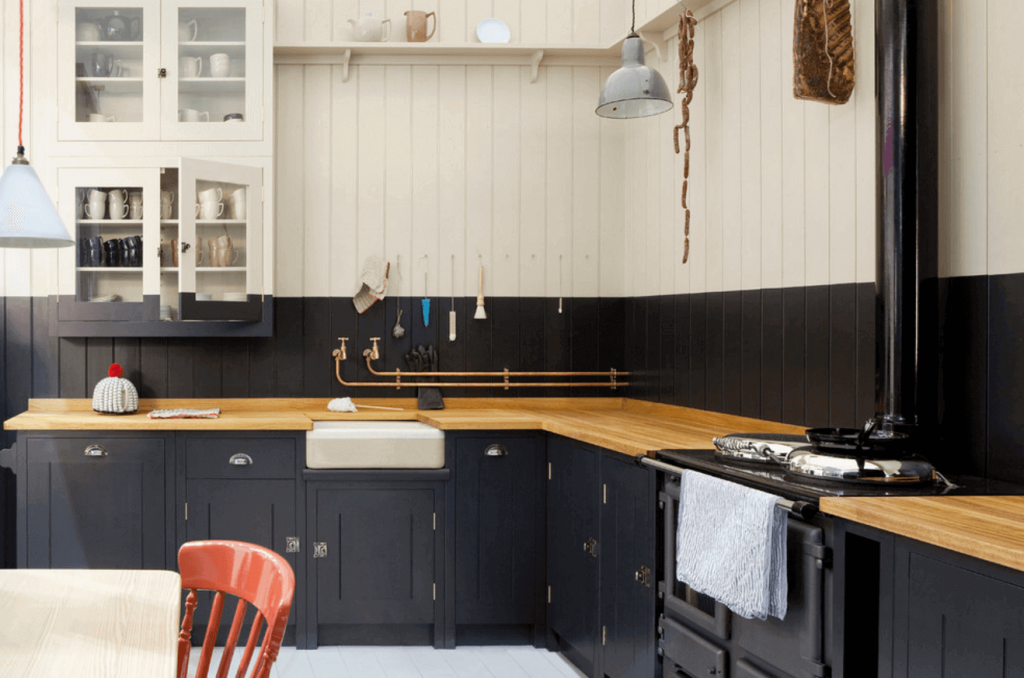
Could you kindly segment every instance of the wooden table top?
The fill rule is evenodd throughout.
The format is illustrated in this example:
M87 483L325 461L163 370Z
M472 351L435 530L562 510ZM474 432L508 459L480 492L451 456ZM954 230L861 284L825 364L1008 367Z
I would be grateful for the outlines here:
M176 670L181 578L176 572L152 570L68 570L8 569L0 573L0 678L76 676L82 678L135 678L139 676L173 678Z
M630 455L652 455L660 449L711 449L713 437L740 431L760 431L782 433L802 433L805 428L723 414L619 398L449 398L445 410L419 411L415 399L364 399L355 399L356 406L376 405L401 409L391 410L365 408L357 413L336 413L326 410L328 399L141 400L139 415L104 415L92 411L89 399L56 399L30 400L29 410L4 422L6 430L120 430L143 431L177 430L198 431L262 430L311 430L315 421L409 420L422 422L442 430L542 430ZM144 414L154 408L221 408L223 414L217 419L191 419L151 420Z
M1024 572L1024 496L955 496L950 497L849 497L823 498L820 503L821 510L826 513L953 551Z

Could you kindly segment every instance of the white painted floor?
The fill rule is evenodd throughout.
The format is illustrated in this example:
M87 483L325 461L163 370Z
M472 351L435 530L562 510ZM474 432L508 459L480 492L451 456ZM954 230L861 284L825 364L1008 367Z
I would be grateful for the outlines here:
M277 661L272 671L272 678L584 678L582 674L559 654L526 646L460 647L454 650L438 650L428 647L368 647L330 646L311 651L299 651L292 647L282 647ZM189 676L195 676L199 648L194 646L190 658ZM214 659L208 675L215 676L223 648L215 648ZM241 647L233 658L230 676L234 677L241 651Z

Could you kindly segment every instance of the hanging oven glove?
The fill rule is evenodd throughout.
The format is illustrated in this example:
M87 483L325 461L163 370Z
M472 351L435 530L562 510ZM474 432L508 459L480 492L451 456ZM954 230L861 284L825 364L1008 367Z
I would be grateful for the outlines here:
M444 402L440 390L435 387L420 387L418 390L418 408L421 410L434 410L445 409ZM438 355L436 350L432 344L425 349L420 345L416 350L420 357L423 367L422 371L431 372L437 371L438 365Z

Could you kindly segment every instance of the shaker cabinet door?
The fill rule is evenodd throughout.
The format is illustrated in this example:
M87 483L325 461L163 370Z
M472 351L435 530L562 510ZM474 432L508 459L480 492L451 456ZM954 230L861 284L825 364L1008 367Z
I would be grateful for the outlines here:
M539 552L544 545L537 542L542 527L543 507L540 501L538 442L536 438L511 438L471 437L456 440L455 484L456 492L456 623L476 625L531 625L536 623L536 600L544 572L538 572Z
M18 481L26 483L27 530L22 545L27 549L20 566L47 568L135 569L165 569L168 565L167 541L169 516L165 486L165 455L170 453L163 438L83 437L30 437L26 439L26 478Z

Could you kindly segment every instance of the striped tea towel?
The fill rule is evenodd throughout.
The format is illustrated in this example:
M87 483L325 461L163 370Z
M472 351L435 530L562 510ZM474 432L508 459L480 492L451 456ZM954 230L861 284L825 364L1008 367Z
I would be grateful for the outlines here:
M209 409L172 409L154 410L148 413L148 418L155 419L178 419L189 418L212 419L218 418L221 412L219 408L213 408Z

